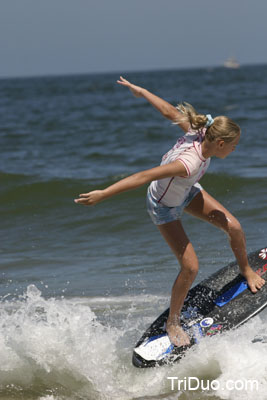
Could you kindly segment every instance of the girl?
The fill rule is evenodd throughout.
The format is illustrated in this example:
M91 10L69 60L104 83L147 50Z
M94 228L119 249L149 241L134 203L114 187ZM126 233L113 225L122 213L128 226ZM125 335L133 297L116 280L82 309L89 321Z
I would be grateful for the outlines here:
M249 265L246 252L245 236L238 220L232 215L218 202L205 191L198 182L208 168L211 157L225 158L234 150L240 139L240 127L226 116L218 116L213 119L210 115L199 115L192 106L186 103L176 108L164 100L144 89L135 85L120 77L119 84L130 89L134 96L144 98L149 102L166 118L177 124L185 133L168 153L164 155L160 166L147 170L139 172L119 181L103 190L97 190L80 195L74 202L85 205L94 205L110 197L125 191L150 183L147 196L147 205L149 214L180 263L181 269L173 285L170 304L170 311L166 327L167 332L172 343L177 346L187 345L190 341L188 336L180 325L180 313L186 296L198 272L198 259L180 221L183 210L224 230L228 236L231 247L239 265L241 274L247 279L250 289L254 293L263 286L264 280L253 271Z

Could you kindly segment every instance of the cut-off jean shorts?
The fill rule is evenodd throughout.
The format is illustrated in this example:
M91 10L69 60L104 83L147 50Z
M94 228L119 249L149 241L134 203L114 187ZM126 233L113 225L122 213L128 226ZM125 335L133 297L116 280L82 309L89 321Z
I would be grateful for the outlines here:
M160 225L180 219L183 213L184 208L188 206L195 196L203 189L199 183L195 183L197 184L193 185L189 193L184 201L181 205L173 207L169 207L162 204L157 201L151 194L149 188L147 192L147 210L152 220L155 225Z

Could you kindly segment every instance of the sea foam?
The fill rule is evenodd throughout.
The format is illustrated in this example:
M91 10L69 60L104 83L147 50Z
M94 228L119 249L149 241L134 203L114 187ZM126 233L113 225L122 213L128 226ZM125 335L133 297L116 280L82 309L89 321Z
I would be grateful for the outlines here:
M265 334L267 326L266 313L263 313L236 330L212 337L205 338L196 346L190 349L179 363L151 369L137 369L131 365L132 348L151 318L147 313L156 302L156 296L144 296L112 298L110 304L107 296L105 305L103 298L44 298L35 285L30 285L24 295L17 299L4 299L0 304L0 395L4 398L20 398L23 393L28 400L66 400L79 399L94 400L173 399L181 398L192 399L205 399L208 394L212 399L247 400L266 400L267 374L267 343L258 339ZM220 383L220 388L204 392L200 390L190 392L186 389L172 389L169 377L176 377L184 380L193 377L209 382L215 380ZM242 380L257 380L258 384L257 391L248 389L238 390L226 390L227 380L238 381ZM96 305L105 310L100 319ZM252 342L257 334L257 342Z

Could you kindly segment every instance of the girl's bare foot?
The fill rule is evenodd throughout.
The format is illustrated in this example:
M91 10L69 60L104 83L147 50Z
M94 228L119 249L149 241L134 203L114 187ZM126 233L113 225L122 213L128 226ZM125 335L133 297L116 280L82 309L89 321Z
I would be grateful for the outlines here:
M186 332L184 331L180 325L171 322L167 322L166 330L168 334L170 340L174 345L178 347L185 346L190 344L190 339Z
M265 283L265 280L259 276L256 272L251 269L251 267L248 267L245 271L241 271L241 274L246 278L249 287L253 294L254 293L255 293L262 288L262 287Z

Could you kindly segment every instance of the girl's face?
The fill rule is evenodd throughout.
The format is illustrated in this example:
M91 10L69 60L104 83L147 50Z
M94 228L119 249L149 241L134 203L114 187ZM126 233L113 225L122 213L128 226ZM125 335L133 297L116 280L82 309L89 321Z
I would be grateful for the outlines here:
M236 147L239 142L240 138L240 133L236 138L230 142L225 142L224 140L220 139L217 140L217 150L215 156L222 159L226 158L230 153L234 151Z

